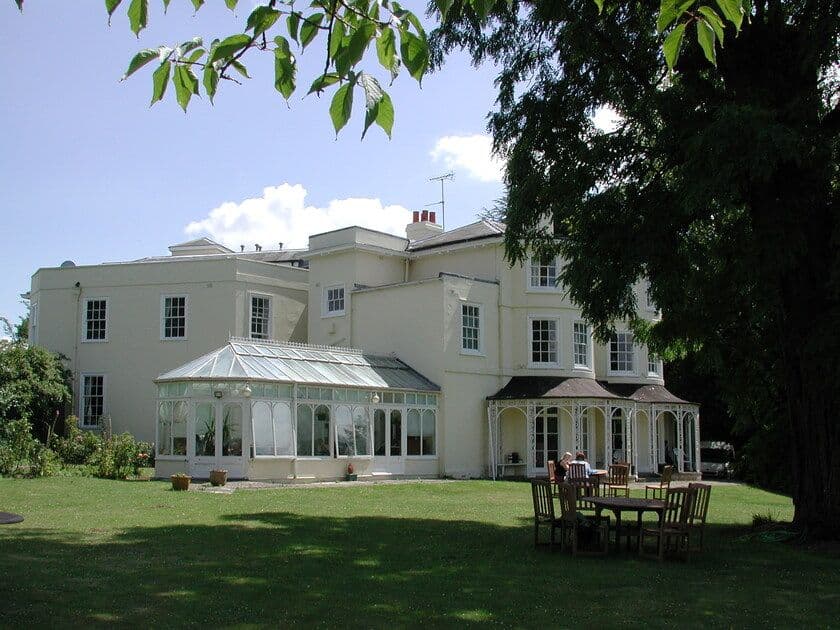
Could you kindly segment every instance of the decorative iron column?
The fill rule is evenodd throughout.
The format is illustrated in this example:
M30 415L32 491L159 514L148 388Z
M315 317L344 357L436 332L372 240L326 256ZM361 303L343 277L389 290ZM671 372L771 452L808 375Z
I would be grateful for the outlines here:
M685 437L683 428L685 412L682 405L678 405L676 414L678 419L677 426L677 434L676 441L679 447L678 459L676 463L678 472L682 473L684 472L685 450L685 445L684 441Z

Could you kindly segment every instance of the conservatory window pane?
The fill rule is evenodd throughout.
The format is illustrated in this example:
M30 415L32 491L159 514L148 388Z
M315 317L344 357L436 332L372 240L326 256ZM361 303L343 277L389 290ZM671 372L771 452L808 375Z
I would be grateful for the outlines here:
M330 412L328 407L321 405L316 408L315 412L314 427L313 431L314 437L314 456L330 456Z
M390 433L390 456L402 456L402 420L401 411L396 409L391 411L390 418L391 422Z
M200 403L196 405L196 410L194 447L196 456L215 456L215 420L214 407L212 403Z
M252 425L255 455L260 456L270 456L275 454L274 445L274 440L271 413L271 409L268 403L264 402L256 402L252 404Z
M238 403L230 403L223 406L222 456L242 456L242 406Z
M370 427L366 410L364 407L358 407L354 409L353 418L355 445L355 455L360 456L370 455Z
M290 405L283 403L278 403L273 406L273 414L276 455L293 455L293 434Z
M172 455L172 402L168 401L159 403L158 410L158 455Z
M186 401L178 401L174 403L172 432L173 440L173 454L178 455L187 455L187 429L188 405Z
M376 409L374 412L374 455L379 456L386 456L386 419L384 410L380 409Z
M421 426L420 411L416 409L409 409L407 415L407 455L421 455Z
M422 455L434 455L436 451L435 450L435 412L431 410L426 410L423 412L422 433Z
M346 456L354 454L353 443L353 419L349 407L342 405L335 408L335 418L336 434L337 454L340 456Z
M312 419L313 421L312 409L307 405L298 405L297 410L297 454L300 456L313 456L313 448L312 444L313 430Z

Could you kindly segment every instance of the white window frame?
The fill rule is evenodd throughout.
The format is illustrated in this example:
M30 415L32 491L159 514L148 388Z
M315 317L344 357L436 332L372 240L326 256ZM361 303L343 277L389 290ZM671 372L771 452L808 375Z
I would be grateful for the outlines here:
M248 291L248 309L247 332L248 339L269 340L273 339L273 317L274 311L273 300L274 295L258 292L252 292ZM266 338L253 336L253 298L268 299L268 311L267 334Z
M93 297L87 297L82 300L82 309L81 320L82 322L81 337L81 343L103 343L108 342L110 334L110 305L108 296L95 296ZM88 323L88 304L93 301L105 301L105 335L103 339L87 339Z
M96 424L84 424L85 416L84 412L85 402L85 379L89 377L102 377L102 413L100 417L105 417L108 413L108 398L107 394L108 388L108 379L107 375L103 373L86 372L80 374L78 404L78 426L82 429L100 429L102 425Z
M611 338L608 343L607 362L607 371L608 375L621 376L636 376L636 357L635 340L632 332L624 330L615 332L615 340ZM631 370L612 370L613 343L619 344L618 336L629 335L631 340L630 348L631 356Z
M556 292L560 291L560 286L557 281L561 267L559 261L559 257L555 256L553 259L553 265L555 269L554 283L544 286L533 284L532 267L537 266L542 267L537 258L532 256L528 260L525 266L526 282L526 292Z
M582 320L576 320L572 322L572 333L571 337L572 345L572 366L574 370L582 370L591 371L593 364L593 351L592 328L588 323ZM576 340L576 332L575 328L578 324L586 327L586 363L577 363Z
M537 315L529 315L527 326L527 345L528 359L527 364L529 368L558 368L561 364L561 350L560 319L556 317ZM554 323L555 337L555 361L539 362L533 360L533 321L549 321Z
M648 349L648 354L647 375L650 377L654 377L663 378L663 361ZM651 365L655 365L655 370L651 370Z
M484 356L484 312L483 305L477 303L461 301L458 313L458 323L460 346L460 353L463 355L476 356ZM473 349L464 348L464 326L463 321L465 307L472 307L477 309L478 325L478 349Z
M433 407L414 405L406 405L402 410L404 421L404 458L407 460L437 460L440 447L439 436L439 408ZM435 438L435 454L408 454L408 448L407 444L408 438L408 415L411 410L418 411L420 419L421 443L421 453L422 451L423 423L423 416L425 411L432 411L434 416Z
M345 316L348 298L346 288L344 283L338 283L336 284L327 285L322 288L321 313L322 318ZM342 289L342 298L343 308L340 310L330 311L329 308L329 298L328 300L329 291L335 289Z
M189 294L162 294L160 301L160 341L182 341L188 339L189 315ZM180 337L168 337L165 335L166 325L166 308L165 310L166 299L172 298L184 298L184 335Z

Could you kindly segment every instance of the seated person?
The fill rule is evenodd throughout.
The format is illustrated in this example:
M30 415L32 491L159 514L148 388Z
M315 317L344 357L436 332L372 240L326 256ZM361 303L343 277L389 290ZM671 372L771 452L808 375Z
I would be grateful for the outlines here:
M589 463L586 459L585 453L581 451L577 451L575 458L575 463L580 463L584 464L585 468L586 476L589 477L592 473L592 469Z
M556 476L558 481L563 481L567 476L570 464L573 460L572 454L569 452L565 452L561 459L558 463L556 470Z

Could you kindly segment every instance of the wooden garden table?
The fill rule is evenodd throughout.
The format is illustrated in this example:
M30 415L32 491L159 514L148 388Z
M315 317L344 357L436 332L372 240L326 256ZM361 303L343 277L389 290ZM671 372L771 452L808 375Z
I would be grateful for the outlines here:
M637 523L640 530L643 512L655 512L661 521L665 508L665 501L653 499L615 497L599 497L593 496L586 499L595 509L595 515L599 518L604 509L612 511L615 517L616 544L616 550L620 550L620 545L622 512L637 512ZM630 534L628 530L626 537L628 550L630 547Z

